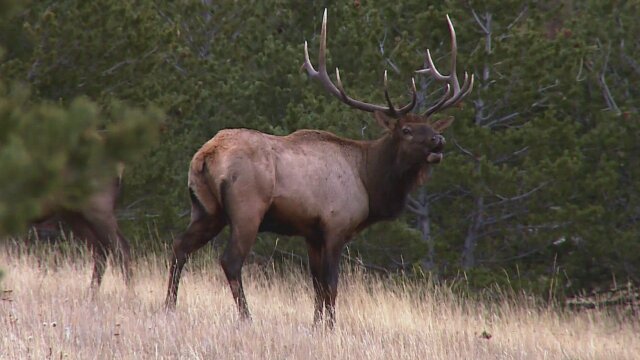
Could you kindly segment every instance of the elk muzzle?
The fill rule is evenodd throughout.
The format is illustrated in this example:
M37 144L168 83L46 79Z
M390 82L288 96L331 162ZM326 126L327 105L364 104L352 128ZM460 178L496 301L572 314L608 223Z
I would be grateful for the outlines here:
M437 134L432 137L432 142L434 145L434 149L438 149L439 152L446 143L445 137L439 134Z
M433 164L442 162L443 157L443 153L442 153L444 146L446 143L445 137L439 134L435 134L431 139L433 146L431 152L427 156L427 163Z

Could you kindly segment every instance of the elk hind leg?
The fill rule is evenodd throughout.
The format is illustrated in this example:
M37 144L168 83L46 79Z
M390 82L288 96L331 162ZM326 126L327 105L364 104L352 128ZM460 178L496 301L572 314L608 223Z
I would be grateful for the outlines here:
M131 256L130 243L121 231L117 228L117 237L116 248L114 254L116 262L120 267L127 287L131 287L132 283L132 273Z
M92 248L92 253L93 257L94 265L90 287L93 295L97 294L101 284L106 268L108 252L108 247L103 244L95 244Z
M88 210L83 212L83 217L88 224L93 234L91 242L107 249L104 254L105 257L110 251L114 258L114 262L120 266L123 270L123 275L126 285L130 286L130 247L128 242L122 235L118 227L117 221L113 212L97 208ZM101 251L93 255L95 256L102 257ZM101 271L104 272L103 268Z
M243 287L241 273L244 262L255 242L259 227L267 208L267 203L252 183L252 186L240 186L233 188L227 187L224 193L225 208L230 220L231 236L224 252L221 257L220 262L227 279L241 318L249 321L251 318ZM243 201L233 201L239 199Z
M256 238L259 224L255 226L247 226L243 225L232 225L231 232L231 237L224 252L221 257L220 262L226 277L241 318L247 320L251 318L246 298L244 293L241 275L242 266L254 243Z
M169 309L175 308L177 300L177 294L182 270L189 256L203 246L218 234L225 224L221 214L209 214L202 205L191 189L190 190L192 204L191 215L191 221L186 231L179 237L174 240L172 253L170 259L169 280L165 306Z
M95 229L93 228L91 224L82 214L74 212L69 212L62 215L62 219L70 228L75 237L84 241L85 241L88 247L91 252L94 263L90 288L94 294L100 287L106 267L107 258L109 253L109 244L102 241L102 239L96 235Z

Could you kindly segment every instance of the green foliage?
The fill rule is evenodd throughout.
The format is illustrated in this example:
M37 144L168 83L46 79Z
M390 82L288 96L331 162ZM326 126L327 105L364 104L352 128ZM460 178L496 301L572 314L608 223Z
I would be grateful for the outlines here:
M13 233L24 228L27 223L45 214L48 209L59 207L66 208L77 208L85 198L103 184L104 180L116 176L116 163L129 161L156 139L151 126L160 115L156 111L128 108L116 103L100 112L96 104L85 98L77 98L67 107L44 101L30 102L28 90L16 84L12 89L5 88L0 91L0 166L3 170L0 176L0 234Z
M120 102L105 98L102 107L84 96L78 97L74 94L60 102L40 98L31 92L29 86L22 83L15 67L19 63L15 57L18 52L14 36L23 37L15 28L15 19L9 16L1 22L0 27L13 30L7 32L10 36L2 37L2 44L8 47L8 59L2 64L3 74L11 74L0 81L0 174L0 234L9 234L22 230L30 222L46 214L48 210L60 208L71 209L81 206L85 198L103 184L105 180L116 176L116 164L131 161L156 140L155 123L164 116L154 108L142 109L127 106ZM56 17L48 9L41 18L50 20ZM16 9L2 2L1 10ZM35 83L35 89L41 91L40 84ZM8 14L16 14L15 10Z

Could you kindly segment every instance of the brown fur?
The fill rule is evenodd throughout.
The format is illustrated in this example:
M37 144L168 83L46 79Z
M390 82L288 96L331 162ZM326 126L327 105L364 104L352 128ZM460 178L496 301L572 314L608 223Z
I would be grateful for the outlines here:
M176 301L180 274L188 256L208 242L227 224L231 229L231 238L220 260L241 315L245 318L250 317L242 286L240 271L244 260L249 253L259 231L268 231L286 235L302 235L307 241L313 284L316 292L315 321L319 321L327 310L329 323L333 324L340 255L344 246L355 234L375 222L393 218L402 211L408 194L423 177L430 165L426 160L428 155L442 150L444 138L438 133L450 125L451 119L430 126L423 118L410 114L396 121L377 112L375 118L389 130L380 138L373 141L359 141L342 138L327 132L315 130L301 130L284 137L270 135L247 129L223 130L202 146L192 159L188 184L192 201L191 222L185 233L174 241L166 305L174 308Z
M94 261L94 268L91 283L91 288L94 292L99 289L105 270L108 255L112 254L116 263L120 266L127 284L129 284L131 279L130 246L128 241L119 228L115 214L115 207L121 192L121 169L120 176L109 181L89 198L81 207L73 209L64 208L57 206L51 206L45 214L34 226L38 227L38 222L46 222L52 219L61 221L68 226L75 236L85 241L92 253Z

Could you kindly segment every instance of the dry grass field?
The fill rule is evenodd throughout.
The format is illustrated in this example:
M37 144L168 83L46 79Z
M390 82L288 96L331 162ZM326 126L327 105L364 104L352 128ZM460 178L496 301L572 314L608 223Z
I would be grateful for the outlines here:
M30 255L18 256L0 248L0 266L6 274L0 285L0 358L5 359L275 359L638 359L640 355L640 324L631 320L624 322L602 312L567 313L535 305L523 297L506 295L498 304L459 298L446 287L432 287L428 290L411 285L391 285L389 281L351 271L343 274L340 285L337 325L333 331L312 327L312 289L306 274L295 270L289 277L249 266L245 270L245 286L253 317L253 323L239 323L231 296L216 261L207 266L188 266L181 287L176 312L167 312L163 309L166 281L166 265L163 259L140 260L136 265L136 277L133 292L126 291L119 274L109 271L98 298L91 300L88 291L91 265L88 260L44 259Z

